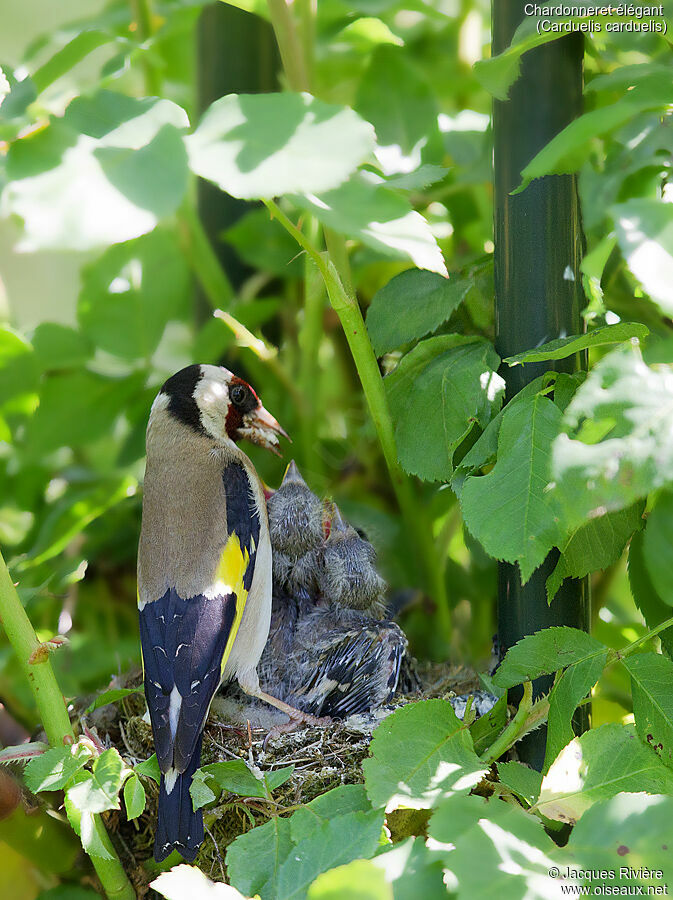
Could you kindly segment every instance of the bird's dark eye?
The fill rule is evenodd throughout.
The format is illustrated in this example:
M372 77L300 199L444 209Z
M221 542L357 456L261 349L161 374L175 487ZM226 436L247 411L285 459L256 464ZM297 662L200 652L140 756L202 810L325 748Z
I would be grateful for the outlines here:
M236 384L231 387L229 392L232 402L237 406L243 405L246 399L248 393L245 387L240 384Z

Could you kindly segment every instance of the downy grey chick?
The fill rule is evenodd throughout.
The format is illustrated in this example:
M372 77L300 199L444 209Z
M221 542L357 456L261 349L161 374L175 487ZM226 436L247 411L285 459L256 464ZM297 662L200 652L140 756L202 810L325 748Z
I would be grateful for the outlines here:
M309 608L288 597L274 597L270 636L259 667L262 684L282 685L283 698L303 711L319 716L346 718L351 715L370 712L391 700L398 685L400 669L407 647L407 639L399 627L391 621L377 621L357 610L328 605L320 605Z
M306 600L317 593L322 543L324 539L324 503L308 488L293 459L288 466L280 487L272 494L267 503L271 541L273 550L273 576L274 584L290 594Z
M385 584L375 569L376 554L372 545L357 533L355 529L344 521L337 507L333 505L328 537L324 545L322 563L319 578L319 588L323 598L327 603L365 612L374 619L381 619L386 611L383 596Z

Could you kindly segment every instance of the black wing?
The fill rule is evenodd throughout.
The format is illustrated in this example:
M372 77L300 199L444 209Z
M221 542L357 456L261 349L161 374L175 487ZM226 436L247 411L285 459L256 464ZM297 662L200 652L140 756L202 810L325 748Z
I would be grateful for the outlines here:
M256 554L260 533L260 520L252 491L248 474L240 463L231 463L223 469L223 479L227 501L227 527L230 534L235 533L239 538L241 549L246 549L249 557L248 565L243 580L246 591L250 590L254 573Z
M185 600L172 588L160 600L146 604L140 612L140 627L145 678L145 691L153 730L155 747L160 768L164 773L173 766L178 772L185 772L192 757L211 702L220 682L223 656L236 614L236 594L206 598L201 595ZM171 726L171 698L176 688L181 700L174 735Z

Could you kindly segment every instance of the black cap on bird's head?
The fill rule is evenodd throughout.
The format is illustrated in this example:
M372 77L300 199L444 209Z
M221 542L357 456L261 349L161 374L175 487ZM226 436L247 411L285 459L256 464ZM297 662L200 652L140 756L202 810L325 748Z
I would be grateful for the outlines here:
M220 443L235 442L244 438L278 454L278 435L290 438L276 420L265 408L251 386L224 367L202 364L195 364L182 369L164 383L153 407L165 409L173 418L197 432Z

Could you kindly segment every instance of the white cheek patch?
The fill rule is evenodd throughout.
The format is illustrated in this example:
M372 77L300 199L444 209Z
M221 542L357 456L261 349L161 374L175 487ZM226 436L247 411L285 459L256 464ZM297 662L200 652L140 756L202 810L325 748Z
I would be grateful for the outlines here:
M231 375L227 370L209 366L204 368L208 372L199 381L194 392L194 398L200 411L201 422L205 430L214 438L219 441L227 439L226 430L226 415L228 408L228 385Z

